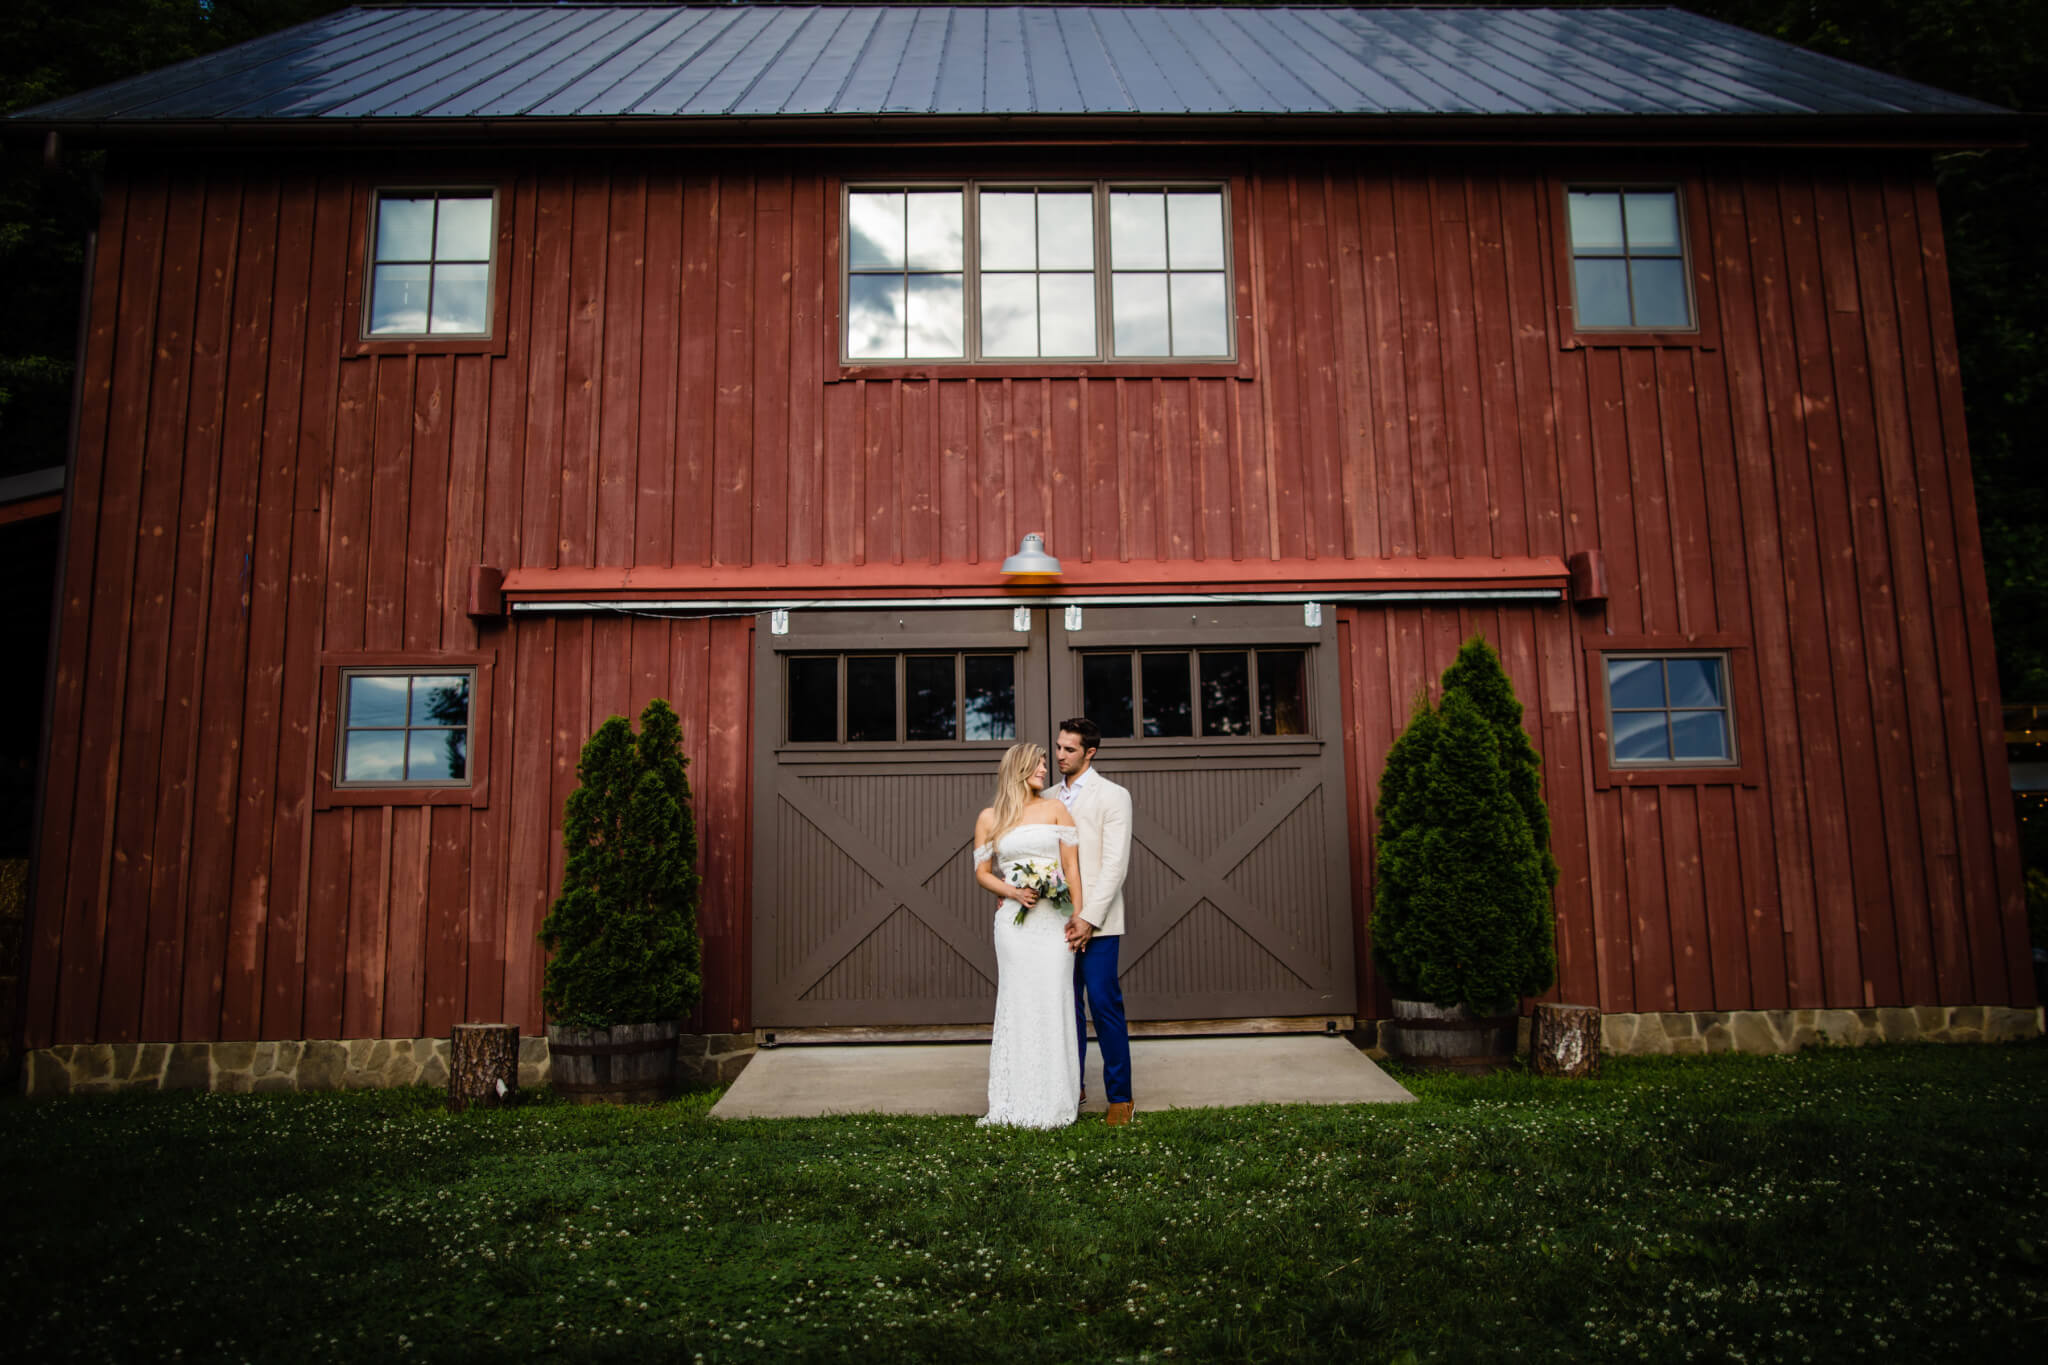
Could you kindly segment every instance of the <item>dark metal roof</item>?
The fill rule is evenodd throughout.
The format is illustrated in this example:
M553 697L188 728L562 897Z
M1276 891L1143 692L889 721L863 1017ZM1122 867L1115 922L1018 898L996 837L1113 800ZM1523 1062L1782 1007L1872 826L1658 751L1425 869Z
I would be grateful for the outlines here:
M2004 116L1997 107L1821 56L1673 8L1418 8L1084 6L453 5L355 8L230 49L15 114L15 125L115 134L153 129L376 129L488 121L502 128L712 119L1037 118L1402 118L1854 120L1891 125Z

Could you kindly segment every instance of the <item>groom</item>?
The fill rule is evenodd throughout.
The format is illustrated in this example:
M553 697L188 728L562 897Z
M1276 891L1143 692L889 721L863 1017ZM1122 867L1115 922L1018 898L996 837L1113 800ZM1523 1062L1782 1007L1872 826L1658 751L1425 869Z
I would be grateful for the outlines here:
M1124 927L1123 884L1129 862L1132 836L1132 804L1129 792L1091 767L1100 744L1100 729L1087 718L1073 718L1060 723L1054 755L1064 781L1051 792L1069 808L1078 830L1079 869L1084 900L1079 916L1068 928L1069 945L1075 952L1074 984L1079 1044L1084 1075L1087 1044L1087 1014L1092 1012L1102 1057L1108 1125L1129 1124L1133 1114L1128 1033L1118 975L1120 942Z

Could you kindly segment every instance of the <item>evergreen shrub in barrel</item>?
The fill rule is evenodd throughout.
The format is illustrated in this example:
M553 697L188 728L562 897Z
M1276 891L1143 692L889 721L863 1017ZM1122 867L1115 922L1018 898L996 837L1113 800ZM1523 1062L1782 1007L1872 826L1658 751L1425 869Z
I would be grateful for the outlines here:
M1541 795L1541 760L1520 724L1522 709L1496 652L1481 637L1469 640L1443 676L1440 704L1419 697L1408 726L1390 749L1380 784L1372 952L1396 999L1395 1051L1413 1060L1449 1065L1489 1066L1512 1052L1516 1000L1548 990L1556 973L1551 894L1558 872L1549 850L1549 817Z
M677 1027L701 997L697 847L679 723L667 702L656 698L642 713L638 736L624 717L610 717L585 745L578 766L579 787L566 800L563 831L566 859L561 891L539 935L551 955L543 986L554 1088L580 1101L644 1101L662 1098L674 1084Z

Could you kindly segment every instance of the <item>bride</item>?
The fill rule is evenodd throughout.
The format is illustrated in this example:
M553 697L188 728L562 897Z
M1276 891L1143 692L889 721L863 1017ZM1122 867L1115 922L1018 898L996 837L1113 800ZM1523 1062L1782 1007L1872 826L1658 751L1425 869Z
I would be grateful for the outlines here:
M1036 1128L1064 1127L1076 1119L1080 1079L1073 988L1073 960L1064 931L1082 901L1075 825L1061 801L1042 795L1048 777L1045 751L1034 743L1014 744L1002 758L993 805L981 812L976 823L974 859L976 881L1000 897L993 914L998 986L990 1060L987 1113L980 1123ZM1030 887L1015 885L1006 876L1033 862L1061 867L1071 901L1062 914Z

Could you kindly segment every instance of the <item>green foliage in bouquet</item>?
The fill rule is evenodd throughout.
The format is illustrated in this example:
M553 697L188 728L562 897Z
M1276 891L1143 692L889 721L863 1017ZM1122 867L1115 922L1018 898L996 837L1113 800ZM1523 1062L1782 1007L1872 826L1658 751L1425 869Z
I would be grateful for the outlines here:
M543 925L540 938L551 954L543 987L543 1004L556 1024L589 1029L681 1019L701 996L697 846L679 724L667 702L656 698L643 712L638 740L625 717L609 718L587 742L578 764L579 787L567 799L564 817L565 867L562 890Z
M1419 697L1409 725L1390 750L1381 781L1372 942L1374 957L1396 996L1488 1014L1511 1010L1519 996L1540 994L1553 983L1556 968L1550 891L1558 873L1548 851L1548 816L1540 795L1540 759L1520 727L1520 705L1492 647L1475 637L1445 674L1439 708Z

